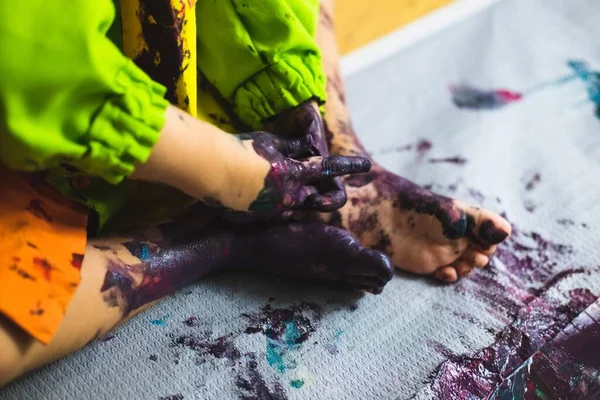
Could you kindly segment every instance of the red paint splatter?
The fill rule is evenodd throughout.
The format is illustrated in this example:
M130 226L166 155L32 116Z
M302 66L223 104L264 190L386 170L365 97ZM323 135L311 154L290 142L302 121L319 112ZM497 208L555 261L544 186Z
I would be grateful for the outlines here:
M42 206L42 201L37 199L32 199L29 204L29 206L25 209L27 210L33 215L38 218L43 220L49 223L52 223L53 221L52 217L46 212Z
M37 257L33 259L34 266L35 265L41 268L44 275L44 278L48 281L52 280L51 279L51 272L53 268L52 267L48 261L44 258L39 258Z
M15 262L19 262L21 260L20 257L12 257L12 261Z
M503 100L507 102L513 102L520 101L523 97L522 93L510 91L505 89L501 89L496 91L496 94Z

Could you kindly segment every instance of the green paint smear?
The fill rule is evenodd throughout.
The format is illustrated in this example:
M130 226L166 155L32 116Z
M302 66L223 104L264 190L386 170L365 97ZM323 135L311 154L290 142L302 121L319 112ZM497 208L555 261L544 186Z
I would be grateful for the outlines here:
M297 389L301 388L305 383L303 380L294 380L290 382L291 386Z
M539 389L536 388L536 394L539 398L543 400L547 400L547 398L545 394Z

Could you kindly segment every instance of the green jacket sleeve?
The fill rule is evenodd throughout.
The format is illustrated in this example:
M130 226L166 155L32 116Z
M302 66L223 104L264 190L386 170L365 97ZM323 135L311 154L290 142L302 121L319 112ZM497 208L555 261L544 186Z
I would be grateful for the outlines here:
M164 97L165 88L154 82L131 61L105 36L115 16L115 8L111 0L77 0L54 2L39 0L22 1L0 1L0 77L0 160L10 167L28 171L40 170L66 163L90 174L99 176L112 183L117 183L133 171L135 164L146 161L164 123L164 112L168 104Z
M198 62L199 68L206 77L233 106L235 111L242 121L255 129L260 127L262 121L312 98L316 98L323 103L325 99L325 78L322 67L321 55L315 41L316 24L318 19L319 0L251 0L207 1L197 2Z

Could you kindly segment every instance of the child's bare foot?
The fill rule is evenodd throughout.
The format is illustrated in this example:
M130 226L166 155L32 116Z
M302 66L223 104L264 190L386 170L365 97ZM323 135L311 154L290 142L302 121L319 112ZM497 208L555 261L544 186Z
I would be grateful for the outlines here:
M344 227L357 237L363 245L388 253L397 268L419 274L429 275L447 282L453 282L460 278L468 275L476 268L482 268L488 264L489 256L494 253L497 244L505 240L512 230L509 223L501 217L491 212L435 194L407 180L377 166L367 174L350 177L345 180L349 200L345 207L330 216L326 216L331 224Z

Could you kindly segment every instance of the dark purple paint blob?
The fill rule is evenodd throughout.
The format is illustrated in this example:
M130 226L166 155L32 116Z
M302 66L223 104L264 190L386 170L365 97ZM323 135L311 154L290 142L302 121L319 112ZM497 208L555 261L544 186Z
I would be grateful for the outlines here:
M258 370L258 363L256 360L256 355L252 353L245 354L244 367L238 374L236 378L235 384L238 390L239 398L241 400L286 400L287 398L284 390L279 382L273 382L273 388L269 387Z
M171 395L160 397L159 400L184 400L184 396L181 394L173 394L175 395Z
M531 200L526 200L524 203L524 207L529 213L533 213L537 209L537 205Z
M184 324L190 327L200 326L201 321L199 318L195 317L191 317L183 321Z
M523 97L522 93L512 91L504 89L486 90L482 90L466 85L453 85L449 87L449 89L452 95L452 100L456 107L477 110L491 110L500 108L512 103L520 101Z
M464 165L468 162L465 158L458 156L453 156L455 157L439 158L432 158L428 160L428 162L433 164L440 163L446 163L458 165Z
M377 153L381 155L392 153L397 153L415 150L419 159L421 159L430 151L433 146L431 142L425 139L421 139L415 143L407 144L391 148L383 149Z
M187 334L178 336L173 338L172 345L176 347L180 347L188 349L196 353L197 357L196 362L200 364L205 361L207 354L215 358L228 360L229 365L233 366L240 357L240 352L234 345L232 335L221 336L215 339L210 338L210 332L196 332L193 334Z
M536 188L536 186L540 183L541 179L541 174L538 172L536 172L527 182L525 188L527 191L531 191Z

